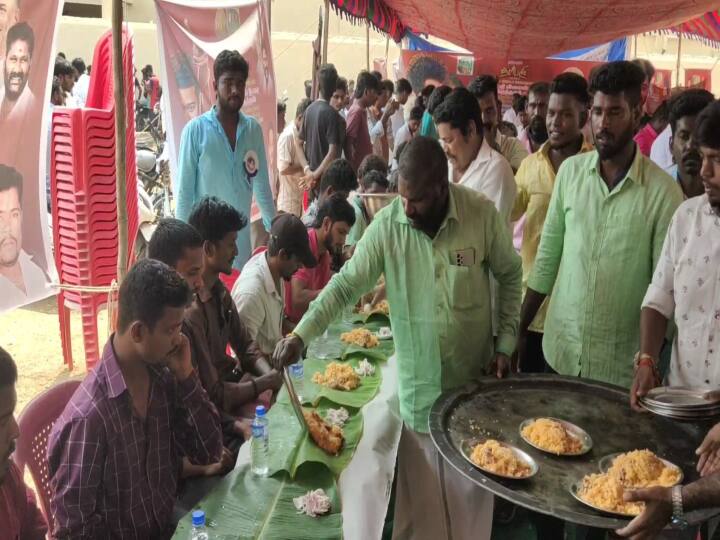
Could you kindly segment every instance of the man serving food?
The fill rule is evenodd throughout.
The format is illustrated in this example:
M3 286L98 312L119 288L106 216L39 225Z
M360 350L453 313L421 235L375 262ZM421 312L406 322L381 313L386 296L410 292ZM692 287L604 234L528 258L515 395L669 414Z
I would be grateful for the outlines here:
M398 488L393 538L432 539L460 538L489 539L492 522L492 496L443 463L427 432L430 408L441 392L458 387L488 370L500 377L508 371L517 333L522 269L505 222L488 199L464 187L448 183L447 161L439 142L426 137L418 137L409 142L400 159L399 197L377 214L358 244L353 256L314 301L292 334L278 344L272 361L277 368L296 361L309 341L321 334L343 309L373 288L384 272L398 364L400 410L404 423L399 450ZM497 340L492 336L489 272L499 284Z

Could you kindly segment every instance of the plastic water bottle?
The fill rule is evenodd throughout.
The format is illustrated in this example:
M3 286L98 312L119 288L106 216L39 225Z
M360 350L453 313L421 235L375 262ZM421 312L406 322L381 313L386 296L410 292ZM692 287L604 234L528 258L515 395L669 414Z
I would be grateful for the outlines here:
M266 416L266 408L259 404L256 408L256 414L252 424L251 459L251 469L254 474L260 476L267 476L269 469L269 443L268 420Z
M190 540L209 540L209 536L207 530L205 526L205 516L204 511L200 510L196 510L192 512L192 528L190 538Z
M289 366L289 369L293 385L294 388L300 402L302 403L304 394L304 368L302 360L299 360L298 362Z

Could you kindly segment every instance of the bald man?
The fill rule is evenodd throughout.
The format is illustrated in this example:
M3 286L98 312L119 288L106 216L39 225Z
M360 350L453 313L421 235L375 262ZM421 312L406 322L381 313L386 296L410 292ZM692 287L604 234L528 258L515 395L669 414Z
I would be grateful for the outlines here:
M399 449L397 502L394 525L394 538L421 540L454 539L489 540L491 531L493 502L490 493L477 487L443 461L427 433L430 407L443 391L454 389L489 371L501 378L508 370L518 327L522 269L506 223L489 199L468 188L449 183L447 159L437 140L419 136L408 143L399 161L399 197L377 214L356 247L354 255L315 300L290 337L278 343L273 360L276 368L296 361L307 344L316 337L349 305L373 288L380 275L384 274L396 349L399 383L400 410L404 425ZM490 296L490 271L498 283L498 315L497 340L493 339Z

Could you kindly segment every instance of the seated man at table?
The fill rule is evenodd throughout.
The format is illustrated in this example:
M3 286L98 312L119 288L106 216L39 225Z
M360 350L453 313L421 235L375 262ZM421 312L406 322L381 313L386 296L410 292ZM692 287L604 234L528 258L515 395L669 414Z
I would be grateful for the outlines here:
M17 399L15 388L18 374L16 366L9 353L0 347L0 525L2 538L28 540L44 540L48 529L45 519L37 505L33 491L24 484L22 471L14 464L11 456L15 448L15 441L19 436L19 428L14 416Z
M238 253L236 239L238 232L248 224L246 218L229 204L214 197L205 197L196 204L190 214L189 222L200 234L203 240L203 285L185 316L184 329L190 340L193 364L197 369L204 388L223 415L223 431L227 441L235 435L247 435L249 422L238 422L238 417L252 418L256 401L264 392L278 390L282 383L281 374L272 369L241 320L229 292L219 277L220 272L229 275L232 271L233 262ZM227 353L228 344L236 355L235 359Z
M322 176L320 184L320 192L318 198L313 201L302 218L303 223L308 227L313 227L319 208L327 198L336 193L340 194L346 199L353 190L357 189L358 185L357 177L349 161L342 159L337 159L331 163Z
M323 202L318 211L314 225L308 231L311 251L318 264L313 269L305 268L300 270L292 277L291 286L285 289L286 313L291 323L296 324L306 312L310 303L317 297L331 278L331 261L333 252L339 252L344 247L348 233L355 222L355 212L345 196L340 193L335 193Z
M311 250L307 230L299 218L291 214L282 214L273 219L267 250L253 256L243 269L232 290L232 295L241 321L262 352L268 356L272 354L277 343L283 336L292 331L294 327L285 317L285 292L293 275L301 268L313 269L318 264Z
M372 219L362 196L357 195L352 198L352 203L355 213L355 222L347 237L346 246L355 246L359 241L370 223ZM371 170L364 175L360 180L359 194L386 194L389 189L389 181L386 175L376 170Z
M109 339L98 367L87 375L54 425L48 441L48 468L52 493L51 511L55 521L54 538L90 539L111 538L168 538L172 532L172 511L177 489L180 457L184 455L197 464L208 464L220 460L222 441L217 411L202 388L192 365L188 340L181 331L185 309L191 298L190 288L180 275L162 262L146 259L138 262L128 273L120 287L117 330Z

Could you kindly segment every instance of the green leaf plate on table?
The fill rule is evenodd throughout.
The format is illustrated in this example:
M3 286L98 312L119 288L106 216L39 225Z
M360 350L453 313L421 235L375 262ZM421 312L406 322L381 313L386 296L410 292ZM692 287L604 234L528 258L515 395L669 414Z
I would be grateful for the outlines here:
M317 446L306 431L303 431L291 406L287 401L279 398L269 411L268 416L270 424L270 453L269 468L271 474L282 469L289 472L291 476L295 476L299 468L307 463L316 463L324 465L337 477L348 465L354 454L363 432L363 418L360 411L349 408L350 417L343 428L344 440L344 447L337 456L330 455ZM322 400L316 410L323 419L328 408L340 408L327 400Z
M319 404L321 398L325 398L337 405L359 409L372 400L378 392L382 378L380 370L376 362L372 362L376 369L375 374L371 376L361 377L359 387L351 391L337 390L318 385L312 382L313 375L317 372L324 373L329 361L307 358L304 362L304 390L303 403ZM365 356L359 356L354 355L346 362L356 369ZM372 357L367 359L372 361Z
M366 313L353 313L349 318L350 321L354 323L368 324L369 323L379 323L384 326L390 326L390 320L389 316L379 312L372 312L368 314Z
M205 511L208 533L213 540L257 539L262 540L291 539L302 540L333 540L342 538L342 525L341 504L334 477L328 469L319 464L309 463L299 469L294 480L284 471L269 477L258 477L251 473L249 464L230 472L220 483L197 507ZM320 487L331 500L331 509L329 514L315 518L297 512L292 500ZM179 540L188 540L191 528L191 511L181 519L173 538Z
M308 349L307 358L319 358L346 359L353 355L363 355L363 357L380 361L386 361L394 354L395 350L393 339L379 340L379 346L369 349L352 344L348 344L341 341L341 334L358 328L363 327L376 334L381 327L386 325L376 323L372 323L363 326L344 324L333 325L328 330L328 338L321 337L311 342Z

